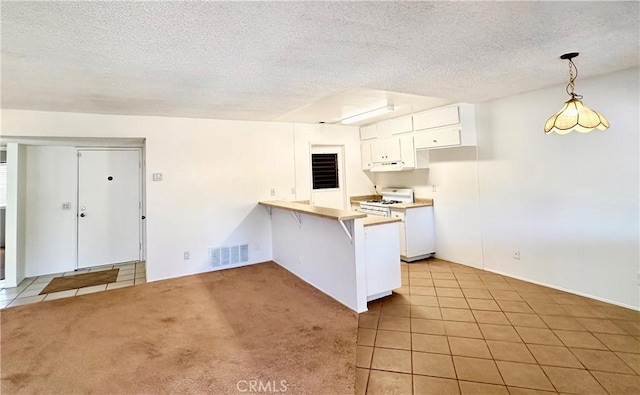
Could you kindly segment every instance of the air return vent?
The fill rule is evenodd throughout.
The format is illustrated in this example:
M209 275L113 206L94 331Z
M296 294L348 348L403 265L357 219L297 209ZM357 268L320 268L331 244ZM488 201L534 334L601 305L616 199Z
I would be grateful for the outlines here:
M248 262L249 260L249 249L248 244L241 244L243 245L227 246L216 248L209 248L209 266L211 270L228 266L232 266Z

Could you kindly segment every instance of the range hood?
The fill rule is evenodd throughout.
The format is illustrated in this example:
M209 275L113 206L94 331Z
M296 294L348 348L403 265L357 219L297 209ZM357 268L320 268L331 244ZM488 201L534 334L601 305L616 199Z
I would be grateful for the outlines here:
M374 163L372 167L368 170L371 172L385 172L400 171L405 170L405 166L404 166L403 162L399 161L399 162Z

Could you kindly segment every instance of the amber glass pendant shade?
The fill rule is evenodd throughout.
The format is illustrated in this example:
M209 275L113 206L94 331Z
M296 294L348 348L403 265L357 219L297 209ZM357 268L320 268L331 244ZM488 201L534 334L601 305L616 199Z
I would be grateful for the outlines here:
M581 133L588 133L594 129L605 130L609 128L609 124L606 118L601 114L596 111L592 110L587 107L578 98L572 98L566 102L561 110L549 118L546 123L544 129L546 134L556 133L562 135L567 134L574 130Z

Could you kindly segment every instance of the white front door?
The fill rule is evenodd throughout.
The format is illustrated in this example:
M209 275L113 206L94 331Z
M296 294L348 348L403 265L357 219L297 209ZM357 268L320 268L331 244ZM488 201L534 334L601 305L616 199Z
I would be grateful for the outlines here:
M78 186L77 267L81 268L139 260L141 249L140 241L141 211L141 177L140 150L88 150L80 149L78 153Z
M315 206L320 206L334 208L344 210L346 199L345 194L344 159L343 146L332 146L312 145L311 148L311 204Z

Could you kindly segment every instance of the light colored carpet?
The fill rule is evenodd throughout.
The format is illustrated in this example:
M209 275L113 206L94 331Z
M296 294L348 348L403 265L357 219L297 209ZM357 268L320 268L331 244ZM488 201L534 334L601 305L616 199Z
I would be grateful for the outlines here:
M2 393L246 393L252 384L280 392L314 394L345 394L354 392L357 326L357 315L272 262L156 282L103 292L6 309L1 311L1 371Z

